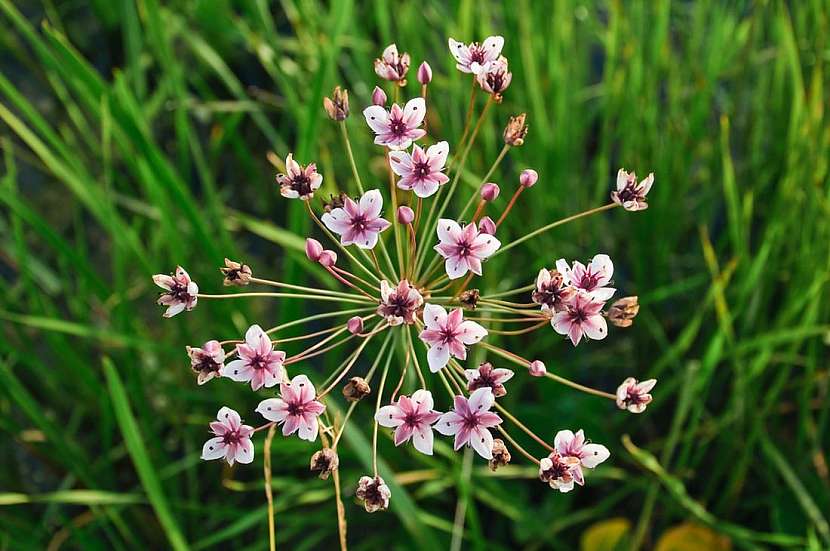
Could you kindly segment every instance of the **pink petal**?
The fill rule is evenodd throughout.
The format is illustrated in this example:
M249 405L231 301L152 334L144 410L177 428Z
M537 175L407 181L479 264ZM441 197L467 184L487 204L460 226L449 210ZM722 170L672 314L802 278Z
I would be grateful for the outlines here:
M439 305L431 304L427 303L424 307L423 314L423 319L427 328L433 330L440 330L445 324L447 320L447 313L445 309Z
M482 457L488 460L492 459L493 438L489 430L481 428L476 428L471 431L470 439L470 443L474 450Z

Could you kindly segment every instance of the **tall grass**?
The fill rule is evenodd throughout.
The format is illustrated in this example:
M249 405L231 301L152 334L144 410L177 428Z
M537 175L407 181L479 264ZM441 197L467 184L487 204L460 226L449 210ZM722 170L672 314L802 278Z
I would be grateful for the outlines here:
M643 307L633 328L575 350L553 334L520 343L558 373L602 388L613 388L627 375L659 378L655 401L642 416L613 415L610 405L563 391L552 382L516 377L506 399L535 428L552 437L556 429L581 427L612 450L612 459L581 491L559 496L537 481L531 466L513 466L491 476L479 462L466 474L461 459L436 443L437 459L385 447L382 474L393 488L393 508L386 515L366 515L348 496L371 458L358 422L346 433L341 468L352 549L448 547L458 496L467 504L463 545L473 549L571 549L590 525L619 516L630 522L625 545L650 547L666 529L688 519L726 536L739 548L829 548L830 475L829 470L830 221L827 6L822 0L741 2L530 2L422 2L215 1L0 2L0 270L5 284L0 303L0 548L267 548L268 535L260 468L225 470L198 460L207 421L221 403L252 412L252 394L221 380L196 389L183 346L240 334L250 322L290 319L309 305L218 301L171 320L161 320L149 276L181 263L206 290L219 288L222 257L241 258L263 274L328 286L304 261L300 236L311 230L300 206L280 200L266 152L318 161L326 194L346 185L352 175L335 126L324 117L321 100L337 83L349 88L355 113L347 122L364 179L384 178L380 155L358 113L375 84L371 61L389 41L432 64L430 132L452 142L461 135L469 82L454 70L446 36L467 40L503 33L514 77L505 101L484 126L463 185L474 186L501 149L500 133L508 115L527 110L531 128L525 146L512 150L495 179L511 190L520 169L533 166L542 177L502 238L604 201L619 166L658 176L647 212L580 220L492 260L493 288L518 287L555 259L605 251L615 259L617 286L640 296ZM294 439L277 439L272 456L278 542L290 549L332 548L337 540L333 487L306 472L313 447ZM324 358L307 368L321 373L338 358ZM406 93L417 94L414 77Z

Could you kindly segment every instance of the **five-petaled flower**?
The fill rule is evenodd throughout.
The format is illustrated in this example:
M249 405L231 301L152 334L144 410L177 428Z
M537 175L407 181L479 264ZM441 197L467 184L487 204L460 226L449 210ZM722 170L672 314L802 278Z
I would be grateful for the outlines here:
M491 63L499 58L504 45L504 38L501 36L492 36L485 39L483 43L474 42L468 45L464 44L449 37L448 43L450 51L457 62L456 68L463 72L477 75L488 70Z
M381 193L377 189L366 192L357 202L347 197L342 208L334 208L330 212L324 213L321 219L328 229L341 236L340 240L342 245L349 245L353 244L362 249L373 249L377 244L379 233L387 229L392 224L379 216L383 206L383 199Z
M398 82L404 86L406 75L410 66L410 55L405 52L400 55L394 42L385 48L380 58L375 59L374 64L374 70L378 76L389 81Z
M654 182L654 174L650 173L643 181L637 183L637 178L634 172L629 173L623 169L618 170L616 185L617 189L611 192L611 198L614 203L623 206L624 210L633 211L645 210L649 207L646 198Z
M477 74L476 79L482 89L487 92L495 96L496 101L500 101L500 97L510 84L512 80L512 74L508 69L508 61L504 56L500 56L499 58L491 62L486 70Z
M389 153L390 163L393 171L402 178L396 183L399 188L406 190L412 190L416 196L423 198L429 197L437 191L439 187L449 181L448 176L443 173L449 150L449 144L445 141L441 141L429 147L425 150L417 145L414 146L411 154L405 151L394 151Z
M276 178L277 182L280 186L280 192L283 197L294 199L298 198L303 200L307 200L311 198L316 190L321 186L323 179L322 175L317 172L315 163L311 163L305 167L302 166L294 160L292 154L290 152L285 159L286 170L286 174L279 173Z
M274 350L270 339L260 326L255 324L247 330L244 343L237 344L236 348L239 358L226 364L220 372L222 376L238 382L250 382L252 389L256 391L263 387L270 388L283 381L286 377L284 366L285 352Z
M657 379L650 379L640 382L633 378L628 376L618 388L616 394L616 403L619 408L634 413L642 413L653 399L650 392L657 383Z
M380 285L381 293L381 301L377 309L377 314L385 318L389 325L395 326L403 324L413 324L416 319L416 315L423 302L422 296L415 287L406 280L400 281L396 287L391 287L386 280L382 280Z
M550 321L556 332L569 337L574 346L578 345L583 336L589 339L598 340L604 339L607 334L607 323L601 312L604 303L594 299L585 292L577 291L566 304L565 309L554 314Z
M582 468L592 469L609 458L611 452L604 446L599 444L589 443L585 438L583 430L579 429L575 434L569 430L562 430L557 432L554 441L554 449L564 458L574 458L579 461L573 468L574 481L580 485L584 485L584 480Z
M220 372L224 365L225 355L223 348L217 340L210 340L203 344L202 348L186 346L186 350L191 362L191 368L197 375L197 382L200 386L215 377L220 376Z
M316 394L315 388L306 375L297 375L289 382L285 382L280 385L280 397L263 400L255 410L268 420L282 425L282 434L288 436L297 431L300 438L309 441L315 441L319 432L318 416L324 411L325 407L321 402L315 400Z
M466 225L463 229L455 221L448 219L439 219L437 226L437 232L440 242L433 248L445 259L445 266L446 272L450 279L456 279L462 277L470 271L477 275L482 275L482 262L496 252L502 244L494 235L479 231L475 222Z
M374 477L364 476L359 479L357 488L355 492L356 497L362 501L367 512L372 513L381 510L385 510L388 508L391 492L389 488L381 477L377 476Z
M363 113L367 123L376 135L374 143L380 145L386 146L390 149L397 150L407 149L415 141L426 135L426 130L420 128L426 113L426 107L424 99L419 97L409 100L402 109L398 104L392 104L389 111L378 105L373 105L366 108Z
M564 310L566 304L571 297L574 291L572 287L566 285L563 276L556 270L549 270L543 267L538 274L536 280L536 286L531 296L532 301L540 305L542 310L552 314L556 312Z
M604 302L611 298L617 289L605 286L610 282L614 269L613 264L609 256L605 254L596 254L587 267L579 261L574 261L573 266L569 267L566 259L559 259L556 263L557 270L562 276L565 284L586 292L595 300Z
M463 310L459 307L448 314L444 308L438 305L426 304L423 313L423 317L426 328L419 334L419 338L430 346L427 355L430 372L438 372L448 364L451 355L460 360L466 359L466 345L471 345L479 342L487 334L487 330L476 322L463 320Z
M430 391L423 389L418 389L411 397L400 396L397 402L380 408L375 415L376 422L382 426L396 429L394 433L394 440L396 447L411 439L416 450L427 455L433 455L433 438L432 425L441 417L441 413L434 410L433 398Z
M492 435L488 429L501 423L502 420L498 414L489 411L495 402L495 398L490 388L481 388L476 390L470 395L469 399L459 395L454 397L454 409L442 415L434 427L440 433L448 436L455 435L454 449L457 450L468 443L482 457L488 460L492 459L493 439Z
M567 493L573 490L575 480L581 485L585 482L581 479L582 474L579 468L580 462L578 458L574 457L564 457L557 451L555 450L546 457L541 459L539 463L539 479L549 484L551 488L556 489L563 493Z
M490 388L496 398L504 396L507 392L503 384L513 377L514 372L508 369L502 368L494 368L490 362L484 362L476 369L465 369L465 375L468 382L467 387L468 391L472 392L480 388Z
M162 316L169 318L185 310L189 311L196 307L198 299L198 285L191 279L189 275L181 266L177 266L174 275L160 274L153 275L153 280L156 285L165 290L157 300L157 304L169 307Z
M227 407L222 407L217 414L217 420L210 423L210 429L215 436L211 438L204 444L201 456L202 460L211 460L224 458L230 466L236 462L245 464L253 462L254 457L254 448L250 438L254 431L252 426L243 425L239 413Z

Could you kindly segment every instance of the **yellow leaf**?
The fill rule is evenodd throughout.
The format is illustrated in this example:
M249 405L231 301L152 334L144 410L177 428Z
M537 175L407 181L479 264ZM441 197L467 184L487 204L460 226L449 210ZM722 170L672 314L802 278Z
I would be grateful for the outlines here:
M732 547L730 539L717 533L706 527L698 524L687 522L670 528L663 533L657 543L654 551L730 551Z
M581 536L581 551L614 551L617 546L631 529L631 524L627 518L618 517L600 521L590 526Z

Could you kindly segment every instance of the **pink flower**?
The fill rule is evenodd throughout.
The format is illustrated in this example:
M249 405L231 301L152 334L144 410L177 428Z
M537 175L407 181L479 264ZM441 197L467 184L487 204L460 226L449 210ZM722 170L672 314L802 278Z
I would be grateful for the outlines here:
M562 430L557 433L554 440L554 446L557 452L564 458L576 458L579 462L574 468L574 479L577 484L584 485L582 467L591 469L603 462L610 456L609 450L603 445L590 443L586 443L583 430L580 429L576 434L569 430Z
M441 413L432 409L434 405L432 395L428 390L419 389L411 397L401 396L397 402L380 408L374 418L382 427L395 427L394 440L396 447L411 439L416 450L427 455L433 455L433 440L432 425L441 417Z
M364 249L371 249L376 246L379 233L388 228L391 224L380 216L383 204L383 198L377 189L366 192L357 202L347 197L342 208L336 208L322 215L322 222L332 231L341 236L341 244L346 245L354 244L358 247Z
M374 64L374 68L377 75L382 78L391 81L403 81L406 77L410 64L410 55L407 53L399 54L395 43L386 47L383 52L381 58L375 59Z
M200 386L215 377L220 376L220 371L224 366L225 353L219 342L215 340L207 341L201 348L186 346L187 353L191 361L191 368L197 375L197 382Z
M541 304L541 309L546 312L554 313L565 309L565 305L570 299L575 290L571 287L566 286L563 276L557 270L549 270L544 268L537 274L536 287L531 296L534 303Z
M239 413L227 407L222 407L217 414L217 420L210 423L210 428L215 437L211 438L204 444L201 456L202 460L211 460L223 458L232 466L235 461L244 464L252 463L254 456L254 448L250 438L254 430L251 426L243 425Z
M454 410L443 414L435 426L436 431L446 436L455 435L454 449L458 451L464 444L470 444L479 455L488 460L492 458L493 438L488 428L499 424L503 421L497 414L489 411L496 400L490 388L481 388L474 391L468 399L460 395L454 397Z
M196 307L198 299L197 295L199 291L198 286L190 277L186 271L178 265L174 274L175 275L157 274L152 277L155 284L166 291L160 295L156 303L168 307L162 317L170 318L185 310L189 311Z
M407 280L400 281L396 287L393 289L385 279L381 283L381 302L377 310L377 314L385 318L389 325L395 326L403 324L414 324L416 317L416 313L423 303L423 298L416 288L410 284Z
M500 36L490 36L481 44L474 42L468 45L458 42L450 37L448 41L450 51L457 62L456 68L465 73L471 73L477 75L487 70L491 62L498 59L503 48L504 42L504 38Z
M563 457L558 451L553 451L547 457L540 459L539 472L539 479L549 484L551 488L559 490L562 494L573 490L575 481L581 485L584 483L581 470L579 467L580 462L578 458L572 457Z
M423 98L418 97L410 100L406 103L403 109L397 104L392 104L390 111L381 106L375 105L366 108L363 113L368 125L377 134L373 143L386 146L394 150L402 150L408 148L412 142L419 139L425 135L426 131L420 128L426 113L426 106Z
M656 384L657 379L651 379L639 382L632 377L627 377L618 388L616 394L616 403L619 408L634 413L642 413L653 399L650 392Z
M280 192L283 197L294 199L299 198L303 200L307 200L311 198L313 194L322 184L323 178L316 170L316 163L311 163L305 168L295 161L291 153L289 153L285 160L286 170L287 174L278 174L276 178L277 182L280 186Z
M556 263L557 270L562 276L565 284L587 292L596 300L604 302L612 297L616 289L605 286L610 282L614 269L613 264L609 256L605 254L596 254L587 267L579 261L574 261L573 268L569 267L565 259L559 259Z
M424 308L423 317L426 328L420 333L419 338L430 346L427 356L430 372L439 372L448 362L451 355L460 360L466 359L466 345L471 345L477 343L487 334L487 330L477 323L472 321L464 321L462 308L457 308L448 315L445 309L438 305L426 304Z
M581 292L576 292L563 310L555 313L551 321L553 327L556 332L569 337L574 346L578 345L583 335L587 338L595 340L605 339L607 332L607 323L601 312L604 303L592 299L588 294Z
M315 400L316 390L306 375L297 375L289 382L283 382L280 386L280 398L272 398L261 401L255 410L268 420L282 425L282 434L288 436L298 431L299 438L309 441L316 440L319 428L318 417L326 409L323 404Z
M499 240L493 235L480 232L474 222L467 225L462 229L455 221L447 219L439 219L437 226L437 232L440 243L433 248L445 259L445 269L450 279L460 278L470 271L478 275L482 275L482 267L481 262L497 251L501 244Z
M528 370L530 375L536 377L542 377L547 373L545 364L539 360L533 360L528 366Z
M449 150L449 145L445 140L429 147L425 151L415 144L411 155L404 151L389 152L390 163L393 171L402 178L396 184L401 189L414 191L415 195L422 198L431 196L444 184L449 181L448 176L442 172L446 162Z
M387 510L391 496L391 491L382 478L378 476L373 477L363 476L359 480L355 495L358 499L363 501L364 507L367 512L372 513L381 510Z
M617 189L611 192L611 198L613 202L622 206L625 210L632 211L644 210L648 208L646 197L652 186L654 181L654 174L650 173L647 178L642 181L638 184L635 172L629 173L623 169L619 169L617 177Z
M496 398L504 396L507 392L503 384L513 377L514 372L508 369L500 368L493 368L492 364L488 362L484 362L476 369L465 369L465 375L468 381L467 389L471 392L480 388L490 388Z
M252 389L256 391L263 387L270 388L284 380L286 375L283 365L285 358L285 352L274 350L269 337L259 325L252 325L247 331L245 337L245 343L237 344L238 359L230 362L220 371L221 375L238 382L250 382Z
M499 58L491 62L486 71L479 72L476 77L479 84L483 90L495 96L500 96L503 91L509 86L512 80L512 74L508 69L508 64L507 60L504 56L500 56ZM494 98L498 101L499 98Z

